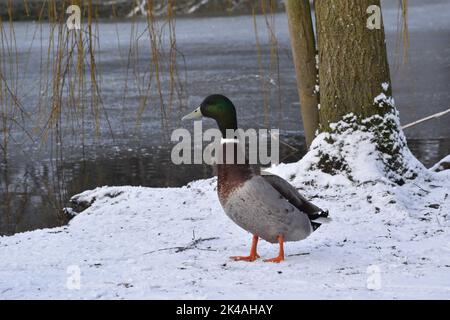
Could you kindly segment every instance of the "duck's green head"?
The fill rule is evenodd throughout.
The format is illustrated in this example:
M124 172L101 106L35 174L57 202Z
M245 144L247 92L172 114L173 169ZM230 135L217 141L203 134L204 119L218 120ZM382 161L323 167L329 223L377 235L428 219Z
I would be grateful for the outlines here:
M204 117L215 119L222 134L226 138L226 129L230 129L237 130L237 124L236 111L232 102L228 98L223 95L218 94L214 94L207 97L203 101L199 107L189 114L183 117L182 120L193 119L199 119Z

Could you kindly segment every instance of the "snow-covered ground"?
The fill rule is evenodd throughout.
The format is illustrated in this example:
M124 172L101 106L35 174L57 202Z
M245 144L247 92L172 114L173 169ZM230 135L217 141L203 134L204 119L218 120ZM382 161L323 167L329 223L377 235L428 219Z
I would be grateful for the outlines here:
M305 241L286 244L287 260L280 264L265 263L260 260L252 263L231 261L227 256L248 254L251 236L229 220L222 211L215 192L216 179L197 181L180 188L104 187L75 196L74 200L79 203L91 203L90 207L79 214L65 227L28 232L0 238L0 299L29 298L64 298L109 299L113 298L252 299L296 299L300 298L377 299L450 298L450 237L448 231L450 223L450 170L434 173L422 168L418 178L401 186L395 185L385 179L366 161L365 168L373 173L359 171L356 183L341 175L331 176L316 170L307 170L317 155L313 149L299 163L278 165L271 170L287 179L318 205L329 209L333 221L321 227ZM260 241L259 252L264 259L277 255L277 246ZM366 146L355 145L355 152L368 151Z

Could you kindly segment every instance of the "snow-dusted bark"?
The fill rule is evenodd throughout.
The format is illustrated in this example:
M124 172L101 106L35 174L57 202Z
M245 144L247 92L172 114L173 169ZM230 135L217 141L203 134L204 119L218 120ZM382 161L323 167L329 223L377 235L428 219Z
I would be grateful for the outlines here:
M366 158L369 162L375 159L387 178L402 185L406 179L414 178L421 170L421 166L413 158L408 149L399 121L393 97L386 49L384 27L380 19L380 28L371 29L367 27L367 20L369 16L366 12L370 5L380 5L380 0L329 0L331 1L315 1L319 59L320 107L319 115L320 121L320 130L323 134L320 149L321 157L316 166L329 173L345 172L351 177L355 178L359 169L353 166L353 159L349 157L347 144L349 143L359 158ZM368 142L373 145L369 150L364 150Z
M340 122L330 124L330 131L320 133L313 142L310 153L310 169L319 169L326 173L334 175L344 174L351 181L357 184L375 181L390 181L400 184L404 184L406 180L416 178L419 174L425 177L428 173L426 169L412 154L407 146L406 139L399 126L398 118L396 114L375 115L360 122L354 114L347 114Z

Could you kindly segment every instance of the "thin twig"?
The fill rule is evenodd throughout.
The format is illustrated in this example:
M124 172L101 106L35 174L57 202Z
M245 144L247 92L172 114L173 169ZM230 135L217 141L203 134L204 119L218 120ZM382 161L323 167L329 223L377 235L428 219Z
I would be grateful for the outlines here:
M287 255L287 257L298 256L307 255L311 254L308 252L304 252L306 253L301 253L295 254Z
M192 249L197 249L204 250L197 247L198 244L202 242L214 240L218 239L218 237L211 237L209 238L203 238L195 239L192 241L186 246L180 246L165 248L159 249L144 253L144 255L150 254L156 252L171 250L175 250L175 253L177 253Z
M416 125L429 120L436 118L438 118L448 113L450 113L450 108L446 110L441 112L436 113L426 117L413 122L406 125L402 126L402 129L405 129Z

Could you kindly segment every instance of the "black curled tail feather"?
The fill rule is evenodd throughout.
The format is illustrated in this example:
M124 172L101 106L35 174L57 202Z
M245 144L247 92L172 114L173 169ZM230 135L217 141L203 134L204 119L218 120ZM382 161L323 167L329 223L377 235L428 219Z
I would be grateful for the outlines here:
M327 222L332 219L329 218L329 214L328 210L323 210L316 213L308 215L309 219L310 219L313 230L314 231L318 229L321 225L322 223Z
M329 214L328 210L323 210L316 213L310 214L308 216L311 221L313 221L320 218L328 218Z
M311 220L311 225L313 229L313 231L316 231L321 225L322 224L312 221Z

